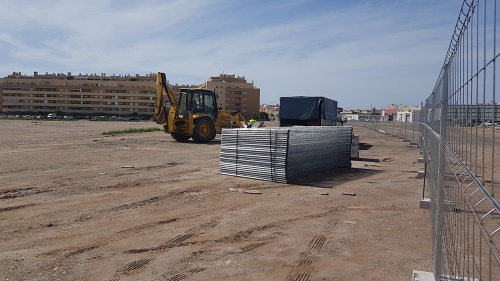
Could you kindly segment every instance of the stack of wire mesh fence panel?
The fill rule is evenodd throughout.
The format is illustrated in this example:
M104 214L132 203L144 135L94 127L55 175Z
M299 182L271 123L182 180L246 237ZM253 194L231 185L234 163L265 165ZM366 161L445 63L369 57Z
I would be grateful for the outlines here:
M252 178L286 183L286 162L288 142L288 131L277 128L268 129L266 128L249 128L247 129L223 129L221 137L220 164L221 174Z
M350 168L352 127L342 126L296 126L292 127L223 129L221 138L220 167L221 174L287 183L295 181L316 173L339 167Z

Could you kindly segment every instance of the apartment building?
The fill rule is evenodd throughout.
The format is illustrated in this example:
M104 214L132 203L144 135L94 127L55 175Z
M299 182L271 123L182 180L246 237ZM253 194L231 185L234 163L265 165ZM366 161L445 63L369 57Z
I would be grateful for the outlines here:
M62 73L54 74L39 74L35 71L33 75L24 75L19 72L15 72L4 78L0 78L0 109L5 113L30 114L44 114L60 112L67 115L88 115L100 113L111 115L122 116L137 114L150 117L154 114L155 102L155 83L156 75L150 74L143 76L138 74L134 76L128 75L116 75L108 76L104 73L100 74L84 74L72 75L69 71L66 75Z
M108 76L104 73L100 74L83 74L73 75L69 72L65 74L61 73L55 74L40 74L36 72L32 75L24 75L19 72L15 72L4 78L0 78L0 112L14 114L44 114L60 112L66 115L86 115L103 114L121 116L131 115L136 113L142 116L153 117L155 108L156 88L156 74L138 75L116 75ZM210 77L207 82L197 86L189 85L176 85L171 88L175 92L182 88L203 88L212 90L218 95L218 107L241 112L246 118L250 118L255 114L259 115L260 89L254 87L253 82L248 84L244 77L236 77L232 75L221 74L217 77Z
M0 83L0 113L4 112L3 111L3 86L1 82Z
M202 86L203 88L211 90L215 92L218 98L218 107L234 111L239 111L248 119L255 115L259 115L260 99L260 89L255 87L253 81L249 84L245 78L233 75L221 74L219 76L211 77Z

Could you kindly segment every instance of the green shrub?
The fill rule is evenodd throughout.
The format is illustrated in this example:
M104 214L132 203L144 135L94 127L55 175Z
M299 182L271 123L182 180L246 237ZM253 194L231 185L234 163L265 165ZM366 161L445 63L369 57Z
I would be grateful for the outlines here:
M104 132L101 134L105 135L110 136L116 135L123 134L140 133L157 131L161 131L161 129L159 128L151 127L149 128L131 128L123 130L117 130Z

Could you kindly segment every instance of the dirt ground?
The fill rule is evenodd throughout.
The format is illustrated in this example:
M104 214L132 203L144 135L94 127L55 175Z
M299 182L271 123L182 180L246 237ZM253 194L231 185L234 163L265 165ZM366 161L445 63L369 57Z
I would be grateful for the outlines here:
M219 171L220 135L210 144L178 143L163 132L102 136L105 131L158 126L151 122L35 121L0 119L0 280L289 280L293 281L320 280L411 280L412 269L432 271L431 230L429 210L419 209L423 180L415 177L423 164L418 164L419 150L398 139L355 126L353 131L360 136L361 148L359 161L352 161L352 169L338 170L313 176L296 184L283 184L221 175ZM262 194L245 193L249 190L259 190Z

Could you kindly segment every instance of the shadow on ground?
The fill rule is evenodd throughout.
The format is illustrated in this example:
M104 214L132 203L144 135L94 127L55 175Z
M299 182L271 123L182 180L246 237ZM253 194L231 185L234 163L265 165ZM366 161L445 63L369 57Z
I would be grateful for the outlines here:
M374 146L366 143L359 143L359 150L367 150L371 148L372 147Z
M384 171L377 170L358 168L337 168L332 170L314 174L305 178L291 182L291 184L309 186L321 188L333 188L338 185L349 181L356 180L361 178L368 177L382 172Z
M359 157L361 158L351 159L351 161L370 162L377 163L381 162L380 159L376 158L365 158Z

